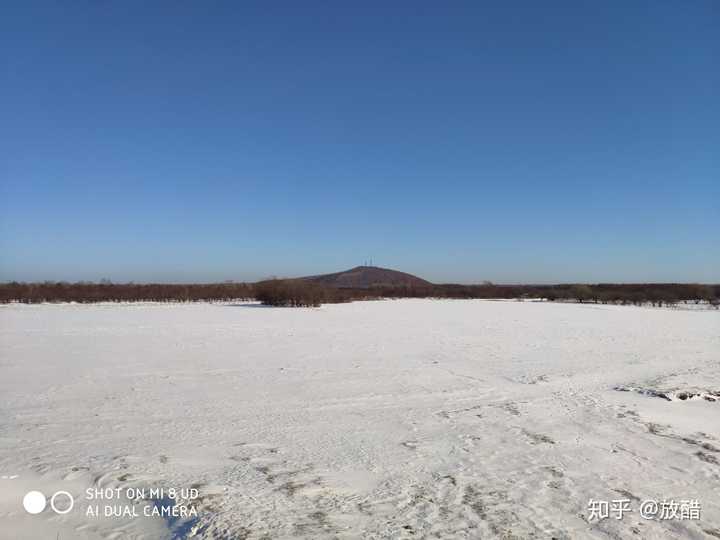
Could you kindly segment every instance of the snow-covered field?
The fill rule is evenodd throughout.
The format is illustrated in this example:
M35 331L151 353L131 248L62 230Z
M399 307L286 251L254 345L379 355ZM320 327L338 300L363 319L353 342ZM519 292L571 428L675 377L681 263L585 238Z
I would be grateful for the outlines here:
M720 391L720 312L528 302L401 300L331 305L316 309L265 308L252 305L186 304L0 306L0 538L515 538L720 538L720 401L712 401ZM638 513L643 500L699 501L700 519L643 519ZM21 499L31 489L49 496L63 489L74 497L74 508L61 516L48 507L36 516L24 511ZM627 500L630 511L621 519L590 519L589 501ZM174 502L198 516L143 516L148 509L173 508L169 488L191 490ZM85 515L94 505L134 510L140 517L97 517ZM86 488L120 488L120 499L88 500ZM167 490L132 504L127 498L129 488ZM66 510L70 499L61 493L56 506Z

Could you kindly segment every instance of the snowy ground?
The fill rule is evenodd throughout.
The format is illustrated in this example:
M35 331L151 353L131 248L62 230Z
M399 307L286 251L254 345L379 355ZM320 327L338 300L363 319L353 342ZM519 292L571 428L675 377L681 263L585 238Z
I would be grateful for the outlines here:
M0 538L420 538L720 538L720 401L711 401L720 390L720 312L527 302L404 300L331 305L316 309L263 308L250 305L186 304L1 306L0 319ZM97 502L86 499L86 488L197 488L199 497L175 502L197 511L197 517L92 517L85 514ZM649 520L639 517L639 505L647 499L699 500L700 520ZM73 510L61 516L48 508L36 516L24 512L21 501L28 490L68 491L76 498ZM631 511L621 519L590 520L589 500L628 500ZM122 499L98 502L144 510L168 503Z

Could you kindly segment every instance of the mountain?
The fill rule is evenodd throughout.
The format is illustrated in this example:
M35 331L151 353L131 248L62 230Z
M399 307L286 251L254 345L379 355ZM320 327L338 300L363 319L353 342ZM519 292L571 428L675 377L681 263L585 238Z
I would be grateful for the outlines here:
M399 271L371 266L360 266L344 271L335 273L305 277L300 279L311 281L328 286L340 288L366 288L382 286L429 286L431 283L413 275Z

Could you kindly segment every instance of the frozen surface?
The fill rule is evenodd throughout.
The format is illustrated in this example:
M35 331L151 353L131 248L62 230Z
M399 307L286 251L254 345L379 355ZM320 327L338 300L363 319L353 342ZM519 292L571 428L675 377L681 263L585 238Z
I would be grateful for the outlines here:
M186 304L0 306L0 537L5 538L494 538L720 538L720 401L709 400L720 390L720 312L529 302L402 300L325 306L318 309L263 308L252 305ZM198 518L86 518L87 487L196 487ZM698 499L702 506L701 520L644 520L638 514L639 501L646 499ZM50 494L62 488L77 497L74 509L66 515L25 513L20 500L31 488ZM588 500L630 499L633 511L621 520L588 521ZM655 394L679 395L686 390L700 397L668 400Z

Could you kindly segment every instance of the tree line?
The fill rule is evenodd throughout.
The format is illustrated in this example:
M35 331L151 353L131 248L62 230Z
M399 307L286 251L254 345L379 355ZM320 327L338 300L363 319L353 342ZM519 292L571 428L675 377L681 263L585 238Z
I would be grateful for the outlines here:
M519 298L598 303L667 305L682 301L703 302L720 305L720 285L686 284L572 284L550 285L501 285L489 284L475 285L445 284L422 286L395 286L358 289L329 287L312 281L299 279L274 279L253 283L176 284L123 284L80 282L76 283L58 282L28 283L15 282L0 284L0 303L19 302L23 303L66 302L90 303L95 302L136 302L140 301L171 302L255 300L267 305L296 307L387 298L510 299Z
M212 301L225 301L241 299L254 299L255 292L252 285L243 283L191 284L140 284L128 283L124 284L81 282L73 283L59 282L26 283L13 282L0 285L0 303L16 302L29 303L58 302L76 302L81 303L104 302L133 302L144 301L167 302Z
M512 299L516 298L545 299L549 301L563 301L628 304L652 304L656 305L673 304L681 301L720 303L720 285L688 284L570 284L548 285L496 285L492 284L474 285L463 285L445 284L421 288L383 288L379 290L381 296L389 298L410 297L424 297L470 299Z

